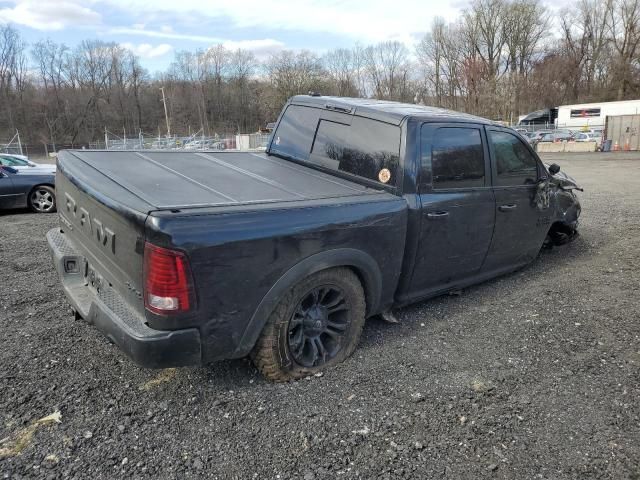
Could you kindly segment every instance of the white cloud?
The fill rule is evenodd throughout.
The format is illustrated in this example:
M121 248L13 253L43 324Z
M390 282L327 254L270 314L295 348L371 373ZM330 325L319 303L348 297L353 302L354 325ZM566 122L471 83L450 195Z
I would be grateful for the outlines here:
M176 33L161 27L161 31L138 28L113 28L109 30L109 34L144 36L152 38L158 38L178 40L185 40L206 43L212 45L217 44L221 44L226 48L230 50L242 49L251 51L259 58L266 57L271 54L286 48L283 42L271 38L238 41L209 36Z
M174 33L136 28L117 27L115 28L111 28L108 32L109 34L118 35L133 35L144 36L152 38L160 38L180 40L187 40L196 42L211 43L220 43L223 41L216 37L198 35Z
M239 49L248 50L255 52L282 50L285 46L284 42L272 39L260 39L258 40L250 40L234 41L230 40L224 41L222 43L224 47L230 50L235 50Z
M250 51L253 53L258 60L265 60L271 55L276 53L284 49L285 45L283 42L272 39L262 39L258 40L228 41L221 42L226 49L233 51L240 49Z
M33 28L39 30L61 30L70 26L74 27L81 26L95 25L101 23L101 15L95 11L74 1L62 0L13 0L13 7L0 8L0 24L9 22Z
M181 17L193 16L203 22L206 18L223 20L236 27L323 33L345 36L364 42L374 42L395 38L413 44L416 33L428 31L432 18L442 16L448 21L453 21L459 15L459 5L453 3L458 0L405 0L399 3L394 3L387 0L351 0L347 2L336 0L236 0L232 2L227 0L182 0L178 3L173 0L155 0L151 3L147 0L103 0L115 6L142 14L148 14L160 12Z
M136 44L126 42L121 44L121 46L129 50L138 56L142 58L149 59L161 57L173 51L173 47L170 45L165 43L154 46L148 43Z

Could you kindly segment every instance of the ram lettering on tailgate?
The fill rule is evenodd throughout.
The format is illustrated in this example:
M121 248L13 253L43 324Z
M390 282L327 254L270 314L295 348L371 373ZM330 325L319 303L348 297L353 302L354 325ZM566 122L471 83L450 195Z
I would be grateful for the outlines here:
M85 208L79 207L76 201L70 194L65 192L65 210L69 218L64 219L70 222L69 223L77 225L88 237L94 239L101 247L115 255L115 233L110 229L102 224L104 223L94 216L93 219Z

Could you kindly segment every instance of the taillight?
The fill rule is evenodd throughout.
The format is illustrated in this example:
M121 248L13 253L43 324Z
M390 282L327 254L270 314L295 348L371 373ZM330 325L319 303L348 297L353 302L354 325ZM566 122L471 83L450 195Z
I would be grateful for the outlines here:
M146 309L157 314L167 314L184 313L194 307L193 283L188 259L183 252L168 249L145 243L144 256L144 301Z

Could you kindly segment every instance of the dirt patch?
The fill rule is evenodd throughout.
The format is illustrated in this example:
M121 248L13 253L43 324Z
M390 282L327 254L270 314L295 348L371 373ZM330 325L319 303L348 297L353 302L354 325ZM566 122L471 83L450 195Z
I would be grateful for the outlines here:
M59 411L54 412L54 413L39 419L33 422L28 426L22 429L15 434L12 440L9 436L1 442L6 445L0 447L0 459L6 457L14 456L19 454L30 445L38 428L43 426L61 423L61 415Z
M140 386L140 390L148 391L153 389L165 383L172 381L176 377L177 373L177 369L175 368L162 369L155 377L149 380Z

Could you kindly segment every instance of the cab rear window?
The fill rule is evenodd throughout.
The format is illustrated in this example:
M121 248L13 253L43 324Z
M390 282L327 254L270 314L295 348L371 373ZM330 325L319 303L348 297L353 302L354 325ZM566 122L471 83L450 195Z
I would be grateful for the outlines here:
M398 126L358 116L344 115L345 123L322 119L323 110L300 106L289 105L278 127L274 133L270 151L305 161L322 168L341 172L383 184L395 185L398 170L401 132Z

